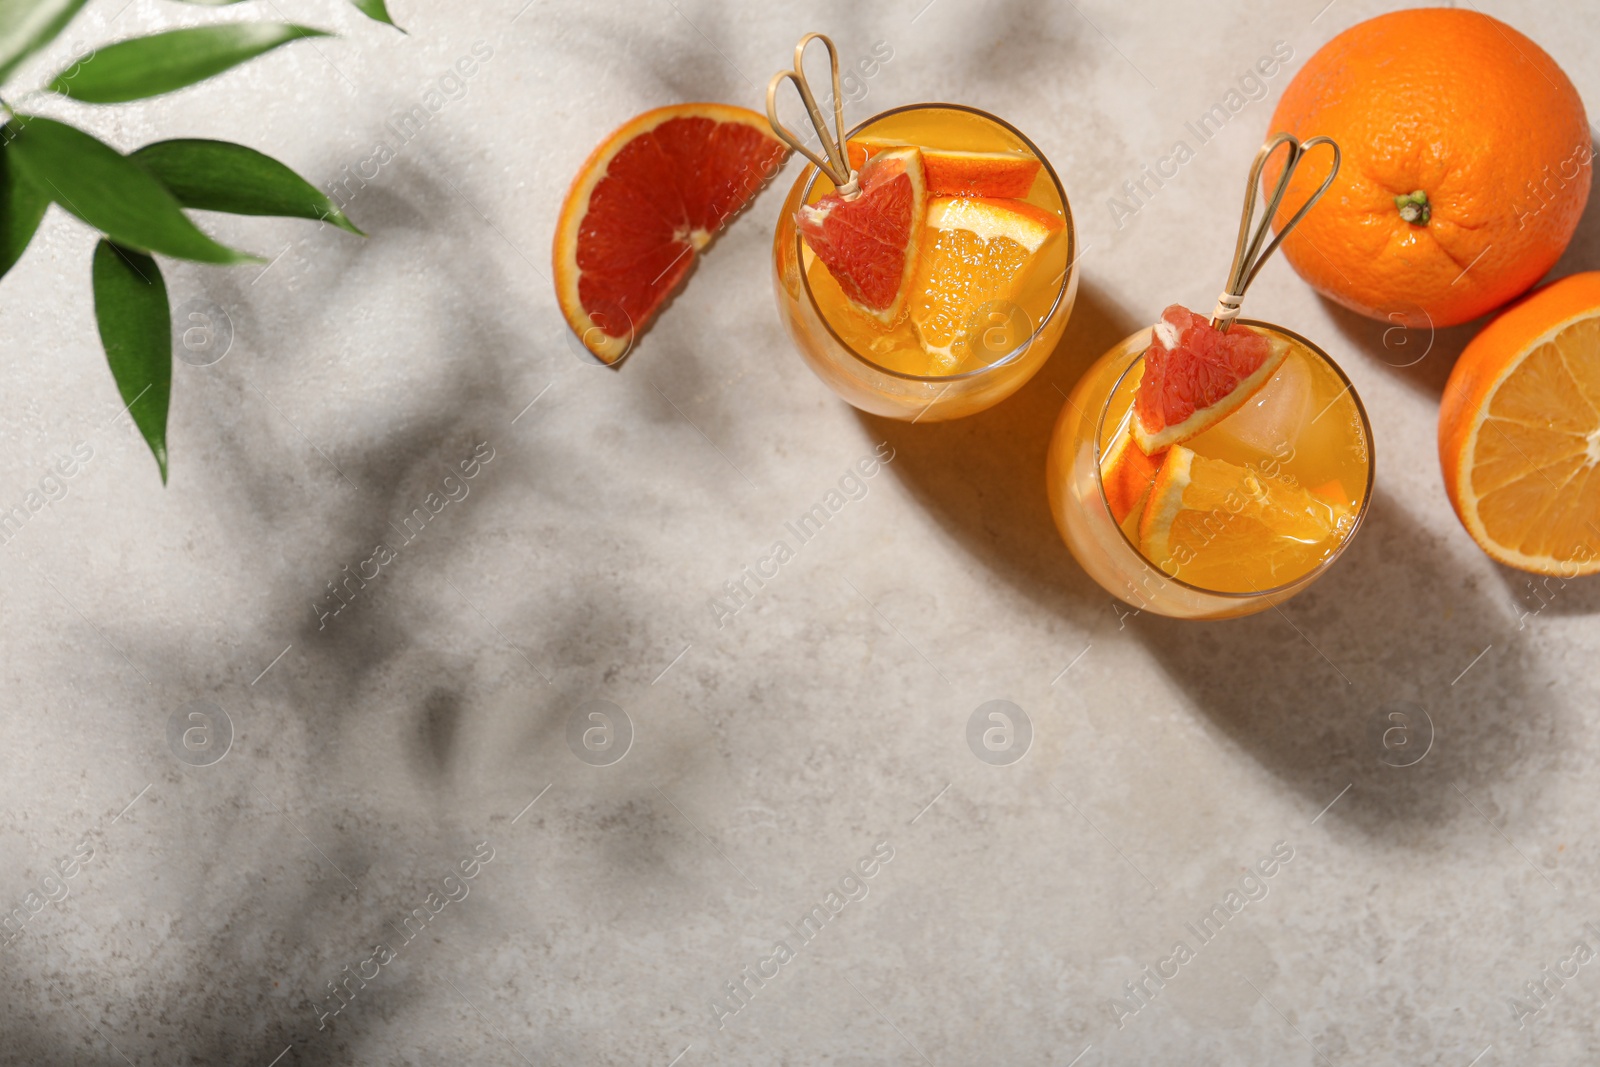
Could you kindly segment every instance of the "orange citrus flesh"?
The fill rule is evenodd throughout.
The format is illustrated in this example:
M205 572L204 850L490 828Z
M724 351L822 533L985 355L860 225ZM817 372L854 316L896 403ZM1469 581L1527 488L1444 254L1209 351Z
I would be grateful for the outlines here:
M688 274L699 252L754 196L787 155L788 147L773 134L766 118L748 109L705 102L658 108L635 117L615 131L594 150L575 176L558 217L552 251L555 292L565 320L589 351L608 364L626 355L635 339Z
M1112 445L1102 458L1101 473L1105 496L1115 521L1121 524L1137 511L1141 510L1161 464L1162 454L1152 457L1145 454L1134 442L1129 424L1131 416L1125 416L1124 424L1114 433Z
M1016 310L1014 296L1047 240L1064 229L1059 216L1022 201L968 197L932 198L928 210L928 229L909 305L909 315L923 346L942 374L980 367L1005 354L978 342L976 335L991 324L990 318L1007 323Z
M1139 530L1141 552L1162 571L1193 585L1224 592L1258 592L1281 586L1310 571L1337 548L1354 520L1349 508L1311 493L1299 486L1256 469L1198 455L1180 444L1167 451L1144 509Z
M1041 168L1039 159L1018 151L968 151L923 147L929 195L972 196L1021 199L1028 195ZM902 143L894 139L863 135L849 140L847 147L851 167L859 170L871 156Z
M1600 389L1600 271L1567 277L1530 295L1492 322L1463 352L1452 373L1440 408L1439 441L1447 492L1462 523L1484 551L1499 562L1525 570L1568 577L1600 571Z

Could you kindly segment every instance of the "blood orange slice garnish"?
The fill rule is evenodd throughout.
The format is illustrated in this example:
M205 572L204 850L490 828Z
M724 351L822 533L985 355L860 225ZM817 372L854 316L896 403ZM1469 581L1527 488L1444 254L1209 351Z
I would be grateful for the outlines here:
M851 200L832 192L797 210L796 224L805 241L830 272L849 301L884 324L891 325L902 315L921 246L927 206L923 165L919 149L908 147L888 150L873 157L858 173L859 194Z
M926 351L937 360L941 373L947 373L966 360L972 347L968 335L974 325L975 314L987 304L1014 300L1020 283L1047 240L1065 228L1061 217L1022 201L971 197L933 198L928 205L927 242L909 314Z
M1198 435L1238 409L1268 382L1290 352L1288 342L1235 323L1226 333L1211 326L1207 318L1174 304L1163 312L1162 321L1155 326L1151 347L1144 353L1144 364L1134 407L1133 435L1140 448L1150 455Z
M923 155L928 191L932 195L1022 198L1027 196L1041 167L1038 158L1022 152L985 152L941 149L919 146ZM851 167L860 169L870 156L896 146L898 142L868 135L850 139L847 145Z
M1136 511L1142 507L1161 464L1161 456L1149 457L1133 442L1130 427L1125 423L1118 427L1111 444L1101 461L1101 476L1106 499L1116 522L1121 525Z
M568 323L590 351L608 364L617 361L691 269L695 258L721 228L749 202L784 159L789 148L772 133L766 117L744 108L708 103L691 103L653 109L624 124L594 150L576 176L562 206L553 241L554 282L558 301Z
M1353 519L1348 508L1286 481L1225 461L1201 456L1177 444L1168 450L1146 502L1139 530L1141 552L1163 571L1202 588L1232 592L1261 591L1288 583L1314 569L1340 544Z

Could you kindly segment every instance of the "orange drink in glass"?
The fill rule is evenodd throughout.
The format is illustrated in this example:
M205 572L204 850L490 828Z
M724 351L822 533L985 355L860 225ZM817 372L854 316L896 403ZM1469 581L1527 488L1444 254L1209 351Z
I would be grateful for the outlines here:
M1032 142L1005 121L974 108L943 103L903 106L872 117L852 130L846 139L853 169L888 146L916 146L928 162L928 219L906 308L891 322L881 321L854 304L796 224L796 212L837 190L829 174L811 164L796 180L781 211L773 245L774 285L781 318L808 366L841 397L862 411L912 421L941 421L986 409L1014 393L1041 367L1063 332L1077 291L1077 240L1066 195L1054 170Z
M1153 328L1132 334L1099 358L1076 384L1056 424L1047 459L1047 485L1053 519L1072 554L1098 584L1137 610L1183 618L1226 618L1265 610L1311 584L1337 558L1361 523L1371 497L1373 474L1372 431L1363 407L1348 379L1324 351L1296 333L1267 323L1239 318L1232 329L1253 329L1288 346L1287 355L1267 382L1238 409L1194 437L1168 449L1148 487L1138 470L1132 476L1115 453L1138 447L1127 436ZM1179 492L1161 482L1158 469L1172 463L1180 448L1186 486Z
M1068 548L1099 585L1138 610L1182 618L1225 618L1265 610L1304 589L1333 563L1358 528L1371 498L1373 469L1371 424L1349 380L1323 350L1300 335L1274 324L1238 318L1246 288L1283 239L1325 193L1339 169L1339 146L1326 136L1300 140L1281 132L1262 146L1251 169L1232 267L1211 317L1170 305L1154 325L1131 335L1100 357L1075 386L1057 422L1047 458L1047 485L1053 517ZM1292 173L1309 150L1325 146L1333 152L1332 167L1320 187L1293 213L1279 210ZM1289 151L1258 226L1255 211L1264 165L1279 147Z

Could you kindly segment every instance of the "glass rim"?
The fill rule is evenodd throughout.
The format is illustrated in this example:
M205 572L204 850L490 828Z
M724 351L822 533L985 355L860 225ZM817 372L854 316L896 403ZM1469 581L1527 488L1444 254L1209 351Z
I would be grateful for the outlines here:
M901 380L930 383L952 383L974 378L1019 361L1041 337L1062 306L1072 278L1077 239L1072 213L1065 189L1054 167L1034 142L1013 125L987 111L966 105L940 102L928 102L903 105L880 112L855 125L846 135L846 142L875 122L904 112L937 109L965 112L992 122L1017 137L1039 161L1057 193L1063 210L1067 242L1067 265L1049 309L1027 338L1005 355L978 368L958 374L920 375L893 370L860 353L840 336L817 303L805 268L803 239L797 226L794 239L801 286L806 299L831 338L852 357L875 371ZM809 162L797 182L802 184L799 201L805 204L821 171Z
M1261 320L1237 318L1236 323L1261 328L1286 336L1312 352L1336 374L1354 403L1367 448L1366 481L1360 507L1348 532L1330 554L1313 568L1289 581L1267 589L1248 591L1228 591L1212 589L1185 581L1160 569L1128 537L1121 524L1114 522L1118 535L1140 560L1162 577L1185 589L1210 596L1238 600L1247 600L1268 597L1287 591L1318 576L1338 559L1359 530L1371 504L1375 482L1376 458L1370 420L1358 392L1341 367L1322 348L1298 333L1276 324ZM1141 365L1144 353L1140 351L1118 377L1100 410L1095 429L1095 472L1101 500L1109 516L1111 509L1102 474L1102 444L1106 419L1112 398L1116 396L1128 374ZM1142 330L1119 342L1124 344Z

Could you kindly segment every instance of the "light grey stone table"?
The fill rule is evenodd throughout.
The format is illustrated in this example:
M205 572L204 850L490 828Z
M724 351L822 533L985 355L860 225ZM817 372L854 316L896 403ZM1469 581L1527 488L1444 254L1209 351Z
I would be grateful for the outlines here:
M0 546L3 589L0 899L27 917L0 953L0 1061L22 1064L1245 1064L1577 1064L1600 1056L1600 967L1579 965L1577 943L1600 950L1596 673L1600 595L1591 579L1536 593L1479 553L1450 514L1433 450L1437 394L1470 329L1395 336L1319 301L1281 260L1252 289L1250 311L1321 339L1354 379L1377 432L1378 490L1365 531L1326 579L1279 611L1218 625L1125 615L1073 563L1049 523L1042 484L1045 443L1062 394L1092 357L1173 300L1210 302L1231 249L1243 174L1284 83L1322 42L1381 7L1349 0L1213 5L934 0L753 5L708 1L393 3L406 37L327 0L277 0L220 10L99 0L29 72L40 80L82 42L231 17L284 17L338 29L194 89L126 108L47 105L125 148L174 135L236 137L345 190L369 241L295 220L208 218L213 233L271 258L266 268L167 267L194 349L175 370L169 487L124 419L94 332L87 229L57 211L0 291L0 507L53 496ZM559 197L593 143L638 110L693 98L759 105L765 82L805 30L830 31L849 63L881 47L893 55L854 87L850 115L942 98L993 109L1033 136L1063 174L1086 245L1081 296L1062 345L1032 384L997 410L954 424L909 426L857 415L808 373L782 333L769 291L768 246L789 168L721 240L619 372L577 359L553 304L547 256ZM1494 2L1484 6L1538 39L1600 107L1600 15L1592 5ZM1127 216L1110 203L1275 46L1292 57L1166 185ZM893 457L732 619L712 602L865 456ZM1023 758L992 766L968 748L969 718L987 700L1014 701L1032 728ZM1402 705L1432 721L1431 749L1413 767L1386 766L1373 724ZM395 554L336 617L327 590L382 543ZM1600 266L1600 207L1592 206L1558 274ZM611 733L613 763L569 746L574 724ZM92 453L68 478L51 474L74 445Z

